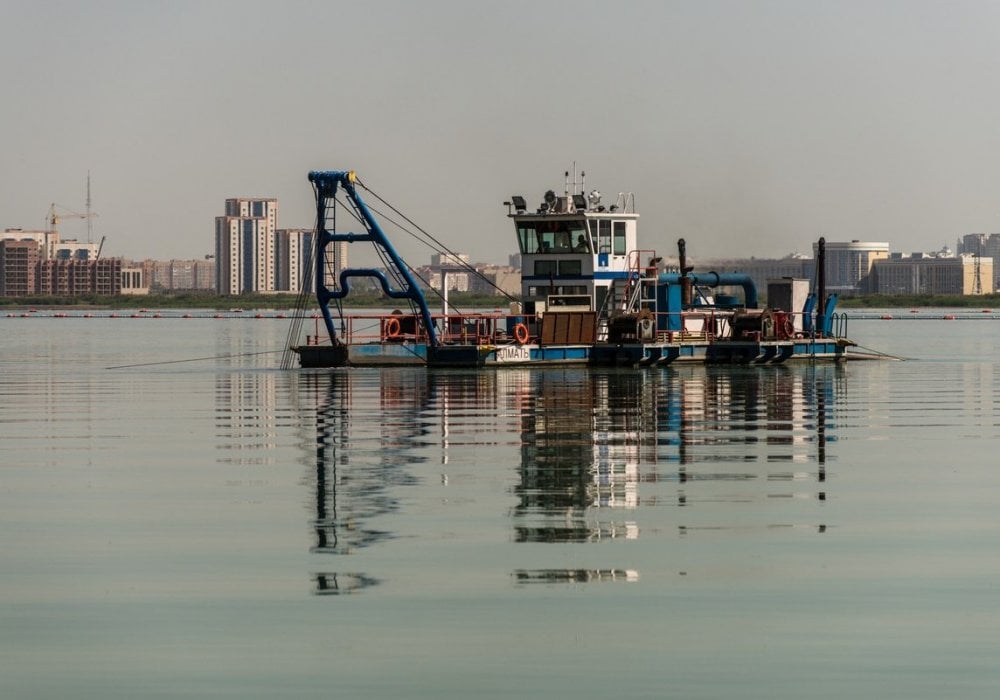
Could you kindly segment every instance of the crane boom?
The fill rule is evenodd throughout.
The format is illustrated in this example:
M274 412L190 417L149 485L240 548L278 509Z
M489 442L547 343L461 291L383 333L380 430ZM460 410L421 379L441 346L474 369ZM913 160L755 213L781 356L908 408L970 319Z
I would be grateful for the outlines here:
M94 212L90 212L83 214L72 211L53 202L50 206L47 221L49 226L48 230L50 234L57 234L59 221L66 219L90 219L99 215ZM58 206L67 211L64 212L57 211Z

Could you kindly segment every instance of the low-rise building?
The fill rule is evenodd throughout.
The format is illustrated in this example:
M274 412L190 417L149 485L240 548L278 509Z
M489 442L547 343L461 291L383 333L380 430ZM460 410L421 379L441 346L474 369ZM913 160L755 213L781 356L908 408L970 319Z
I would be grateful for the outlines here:
M144 271L142 266L132 263L127 265L123 265L121 272L121 293L124 295L148 295L150 291L145 279Z
M148 259L132 265L142 268L144 286L155 292L190 291L214 291L216 278L215 261L209 257L205 259L169 260L154 260Z
M815 276L815 260L800 254L794 254L781 258L711 259L703 261L695 261L697 265L697 271L712 271L721 273L736 272L748 275L752 280L758 291L762 293L767 289L768 280L785 278L806 279L813 280Z
M992 258L969 255L946 257L915 253L908 256L894 254L887 259L875 261L873 268L874 290L877 294L889 295L912 294L952 295L967 295L988 294L994 291L994 268Z
M960 240L959 238L957 252L961 254L976 255L990 258L993 262L994 275L988 280L982 279L982 286L990 286L995 289L1000 289L1000 240L1000 233L977 233L964 235Z
M81 244L76 241L55 241L42 237L26 236L19 230L6 230L4 238L0 242L0 296L56 295L61 296L76 296L88 294L115 295L120 293L121 285L120 273L122 262L119 258L97 258L97 249L90 244ZM52 255L45 254L47 244Z
M484 265L477 268L480 275L470 278L469 291L482 294L491 294L501 296L505 294L516 297L521 293L521 274L520 269L507 266Z
M36 294L58 296L76 296L88 294L108 296L121 294L121 272L122 262L120 258L105 258L96 260L61 259L43 260L38 263Z

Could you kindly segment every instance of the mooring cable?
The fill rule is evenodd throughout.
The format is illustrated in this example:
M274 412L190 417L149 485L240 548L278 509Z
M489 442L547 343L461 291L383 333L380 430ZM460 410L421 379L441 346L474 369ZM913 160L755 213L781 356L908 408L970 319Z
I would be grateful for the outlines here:
M900 361L905 361L914 358L906 358L893 355L855 343L854 347L858 348L867 352L883 358ZM848 354L846 359L850 360L850 355Z
M106 370L162 365L190 362L253 356L260 355L280 353L286 352L283 348L278 350L273 350L248 353L228 354L175 360L140 363L105 367Z

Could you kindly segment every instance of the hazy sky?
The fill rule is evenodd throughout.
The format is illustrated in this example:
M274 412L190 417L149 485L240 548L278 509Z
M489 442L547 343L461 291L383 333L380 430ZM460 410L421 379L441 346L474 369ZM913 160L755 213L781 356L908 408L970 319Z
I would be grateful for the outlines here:
M561 190L565 169L586 170L588 190L635 192L643 247L673 253L677 237L685 237L692 257L773 256L808 250L815 238L888 240L896 251L936 249L965 233L1000 231L1000 89L1000 2L755 1L555 2L542 1L302 2L59 2L4 0L0 8L0 227L42 228L50 202L83 212L87 172L91 172L95 238L107 235L106 254L138 258L197 257L212 252L214 219L228 196L274 196L280 199L279 226L304 228L313 224L309 169L356 169L367 184L442 241L483 261L505 261L515 242L502 202L514 193L537 203L546 188ZM86 237L85 223L67 219L60 227L64 236ZM412 264L426 263L428 251L403 243L400 247Z

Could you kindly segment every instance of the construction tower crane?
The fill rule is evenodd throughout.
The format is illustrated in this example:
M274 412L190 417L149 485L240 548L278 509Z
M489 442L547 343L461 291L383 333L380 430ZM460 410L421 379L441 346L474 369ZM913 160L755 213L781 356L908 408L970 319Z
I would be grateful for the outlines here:
M65 219L88 219L98 216L96 213L91 213L83 214L71 211L66 208L53 203L50 206L47 221L49 226L48 230L49 234L54 236L58 234L58 226L59 222ZM64 212L57 211L57 207L64 209Z
M90 173L88 172L87 182L86 213L80 213L69 210L67 207L53 203L50 205L49 212L47 219L48 228L47 230L52 240L57 240L59 221L72 218L77 219L86 219L88 228L88 243L92 242L92 229L91 220L99 215L91 210L91 202ZM66 211L61 212L57 211L57 207Z
M977 237L977 249L974 261L974 270L973 293L975 295L983 294L981 278L981 264L983 236L981 235Z
M60 242L58 230L59 222L65 219L84 219L88 220L88 225L90 219L97 216L97 213L90 212L83 214L71 211L66 208L53 203L50 206L47 218L47 227L45 233L44 259L49 259L52 254L54 246ZM58 208L65 210L60 212Z

